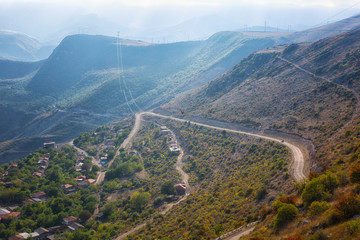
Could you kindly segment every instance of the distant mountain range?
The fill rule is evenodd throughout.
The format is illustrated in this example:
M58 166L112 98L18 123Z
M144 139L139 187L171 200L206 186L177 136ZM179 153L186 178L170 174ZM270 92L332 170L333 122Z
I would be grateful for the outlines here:
M50 55L54 48L54 46L45 45L41 43L37 40L25 34L11 31L0 30L0 59L3 59L19 61L38 61L46 58Z

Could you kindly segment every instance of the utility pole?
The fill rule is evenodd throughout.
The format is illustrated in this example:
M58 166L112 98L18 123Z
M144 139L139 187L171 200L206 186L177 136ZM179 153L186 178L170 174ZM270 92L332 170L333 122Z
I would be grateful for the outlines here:
M266 30L267 24L265 20L265 25L264 30L266 33Z

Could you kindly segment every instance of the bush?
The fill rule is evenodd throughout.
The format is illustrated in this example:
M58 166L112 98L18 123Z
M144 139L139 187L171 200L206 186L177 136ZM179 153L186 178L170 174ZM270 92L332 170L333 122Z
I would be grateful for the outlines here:
M355 219L357 220L350 221L346 223L346 231L347 231L349 235L355 235L359 232L360 228L360 218Z
M350 170L349 176L350 178L350 182L353 183L360 183L360 164L357 164L353 166Z
M168 181L164 183L161 187L161 192L162 194L171 195L176 195L177 191L176 193L176 190L174 186L174 183L172 181Z
M79 217L82 222L86 222L91 216L91 213L87 210L83 210L79 213Z
M273 224L275 229L277 230L283 227L287 224L295 219L299 213L297 208L294 205L290 204L283 203L283 206L280 207L276 216L275 216Z
M335 211L335 215L338 220L342 220L351 218L351 217L360 212L360 207L359 202L356 198L354 194L349 194L351 195L340 197L338 201L336 203L334 207Z
M339 183L339 182L336 175L335 174L328 171L326 174L321 175L318 177L313 179L308 183L306 184L302 194L302 199L306 207L310 206L311 203L315 201L329 200L331 197L331 193L338 187Z
M317 216L321 214L326 211L326 210L330 208L330 204L324 201L318 202L320 201L313 201L309 208L308 215L311 217Z

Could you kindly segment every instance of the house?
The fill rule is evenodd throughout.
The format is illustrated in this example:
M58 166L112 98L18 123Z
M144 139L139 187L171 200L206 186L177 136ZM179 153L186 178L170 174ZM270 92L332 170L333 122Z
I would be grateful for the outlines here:
M35 192L37 193L33 193L31 197L34 198L41 198L39 199L43 198L46 198L47 197L45 192Z
M69 184L65 184L64 186L63 184L63 189L64 193L70 193L74 191L75 191L75 189L73 185Z
M173 145L171 146L170 147L170 151L175 152L179 152L180 150L177 145Z
M77 218L73 216L68 216L70 217L64 218L62 223L65 225L69 225L70 223L75 222L78 220Z
M19 234L18 235L12 236L7 239L9 240L17 240L26 239L26 238Z
M18 164L14 164L10 165L7 169L8 170L15 169L13 168L18 168Z
M85 187L91 185L89 184L93 184L97 181L94 179L87 179L85 180L79 184L80 186Z
M44 172L46 170L46 166L41 166L43 165L39 166L39 170L42 172Z
M38 164L42 166L47 166L48 162L47 160L43 159L42 159L38 161Z
M40 178L42 177L43 173L41 172L35 172L34 171L33 176Z
M28 200L25 200L21 203L25 204L29 204L34 202L34 200L30 199L26 199Z
M38 238L42 239L47 237L50 233L51 232L47 229L42 227L35 229L33 233L30 234L34 237L35 234L39 235L38 236Z
M72 232L73 232L77 229L83 229L84 227L84 226L76 222L72 222L66 227Z
M161 130L167 130L169 129L165 126L161 126L160 129Z
M107 161L108 160L107 156L103 156L105 157L100 157L100 161Z
M77 176L76 179L78 182L81 182L85 180L86 178L86 176L82 175L81 176Z
M9 218L20 218L21 212L9 212L11 213L1 216L2 220L7 220Z
M184 184L178 184L174 185L174 186L176 190L178 195L184 195L186 191L186 185Z
M47 142L43 143L44 148L49 149L50 148L54 148L55 146L55 142Z
M6 215L10 213L10 211L6 210L8 209L0 208L0 216Z
M11 212L12 211L13 211L19 207L18 205L11 205L13 206L9 206L5 208Z

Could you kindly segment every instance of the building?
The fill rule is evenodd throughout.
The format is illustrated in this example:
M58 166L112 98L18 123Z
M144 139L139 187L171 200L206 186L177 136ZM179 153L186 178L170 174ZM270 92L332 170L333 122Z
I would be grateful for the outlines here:
M69 217L63 219L63 223L64 225L68 225L73 222L76 222L78 219L77 218L73 216L69 216Z
M64 186L63 184L63 190L65 194L70 193L75 191L75 189L73 185L69 184L65 184Z
M55 148L55 142L46 142L44 143L43 144L44 148L48 149L51 148Z
M178 184L174 185L174 186L176 190L178 195L184 195L186 191L186 185L184 184Z

